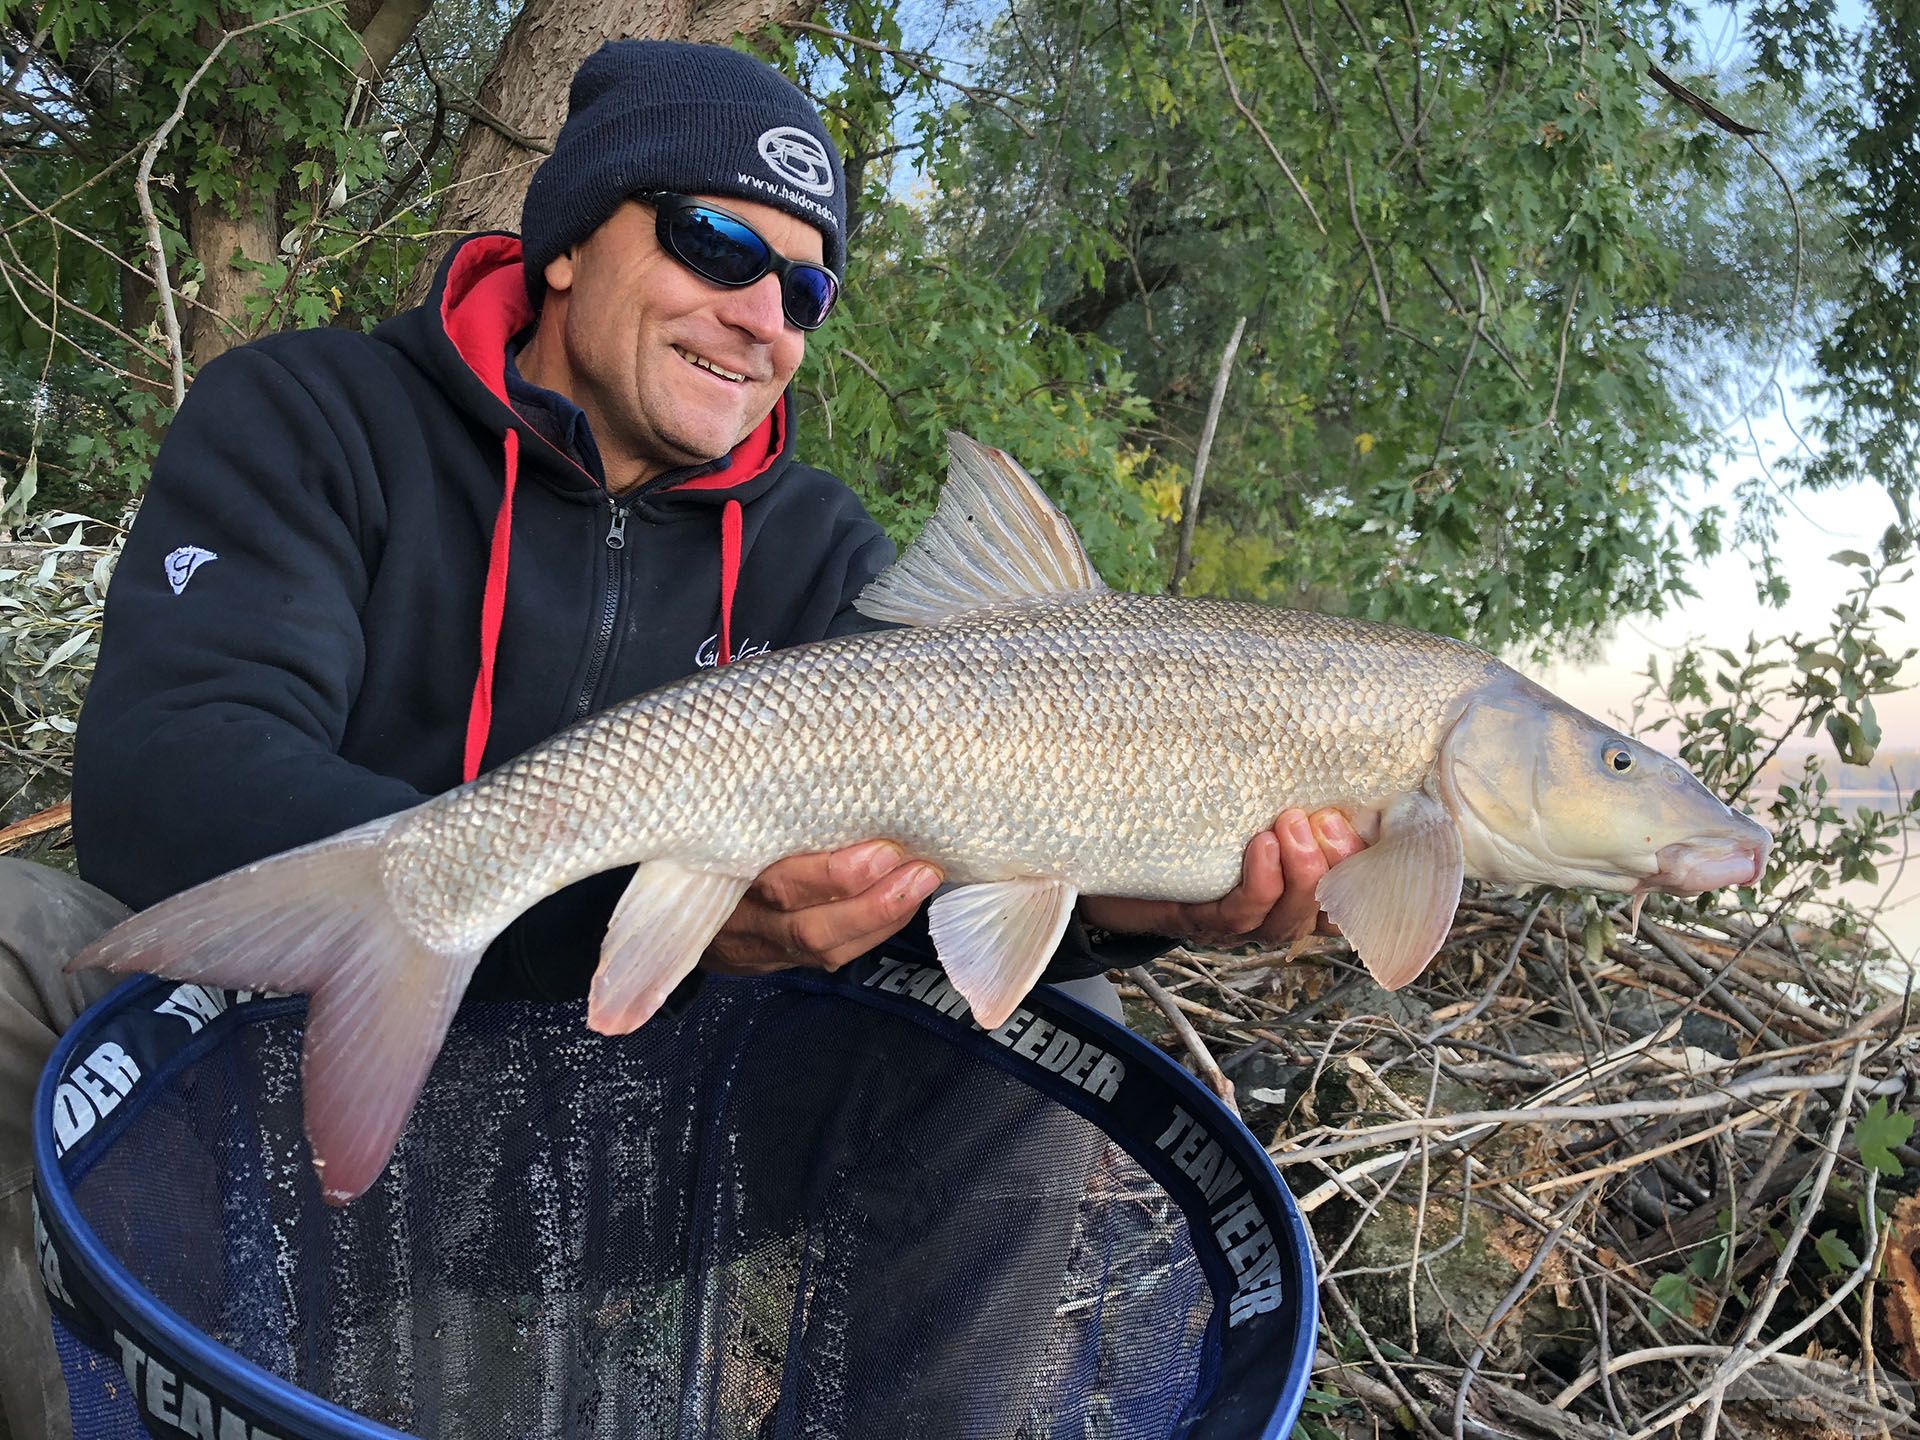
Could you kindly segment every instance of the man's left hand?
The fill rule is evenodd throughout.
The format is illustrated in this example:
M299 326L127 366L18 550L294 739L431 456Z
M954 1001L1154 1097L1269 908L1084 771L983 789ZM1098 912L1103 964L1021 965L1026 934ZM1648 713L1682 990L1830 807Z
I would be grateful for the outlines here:
M1244 852L1241 883L1217 901L1193 903L1083 896L1079 914L1089 925L1120 933L1150 933L1173 936L1205 944L1233 945L1258 942L1274 946L1290 945L1314 932L1335 933L1314 899L1317 885L1330 866L1366 847L1342 812L1326 808L1310 815L1298 809L1283 812L1271 828L1255 835Z

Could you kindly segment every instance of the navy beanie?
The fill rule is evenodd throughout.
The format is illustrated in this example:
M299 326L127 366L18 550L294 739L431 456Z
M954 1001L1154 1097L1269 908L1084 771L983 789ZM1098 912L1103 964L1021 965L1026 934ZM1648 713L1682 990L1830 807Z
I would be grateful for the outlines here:
M841 160L810 101L798 88L760 60L721 46L657 40L623 40L606 43L583 62L569 87L569 112L551 154L534 173L524 202L521 233L527 290L537 306L545 293L545 265L596 230L627 197L646 189L736 197L773 206L813 225L824 236L824 262L839 276L845 272L846 197Z

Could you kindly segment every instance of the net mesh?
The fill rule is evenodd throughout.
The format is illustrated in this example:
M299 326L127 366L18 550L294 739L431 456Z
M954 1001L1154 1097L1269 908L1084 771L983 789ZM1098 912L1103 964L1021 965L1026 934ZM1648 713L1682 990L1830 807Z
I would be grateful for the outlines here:
M80 1215L140 1284L192 1326L277 1376L373 1420L425 1437L900 1437L1158 1437L1178 1435L1201 1382L1211 1295L1170 1197L1095 1126L992 1064L898 1016L807 991L710 982L687 1014L612 1041L586 1031L578 1006L480 1005L463 1010L384 1179L344 1211L320 1204L300 1137L297 1011L245 1025L171 1078L72 1184ZM117 1360L61 1335L81 1437L138 1435Z

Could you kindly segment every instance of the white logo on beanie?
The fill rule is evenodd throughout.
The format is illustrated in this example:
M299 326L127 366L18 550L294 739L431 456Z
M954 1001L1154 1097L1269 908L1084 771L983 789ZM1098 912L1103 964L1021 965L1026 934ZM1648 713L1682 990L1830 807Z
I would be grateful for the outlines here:
M762 159L776 176L810 193L825 196L834 193L832 164L820 141L804 130L789 125L769 129L758 138L758 150Z

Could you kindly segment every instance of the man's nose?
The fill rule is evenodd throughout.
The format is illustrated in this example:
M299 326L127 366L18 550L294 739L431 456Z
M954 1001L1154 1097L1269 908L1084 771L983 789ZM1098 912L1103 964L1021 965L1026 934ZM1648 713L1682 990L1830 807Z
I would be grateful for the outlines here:
M721 309L722 318L728 323L748 334L761 343L771 344L781 336L786 326L779 277L770 272L754 283L728 292Z

